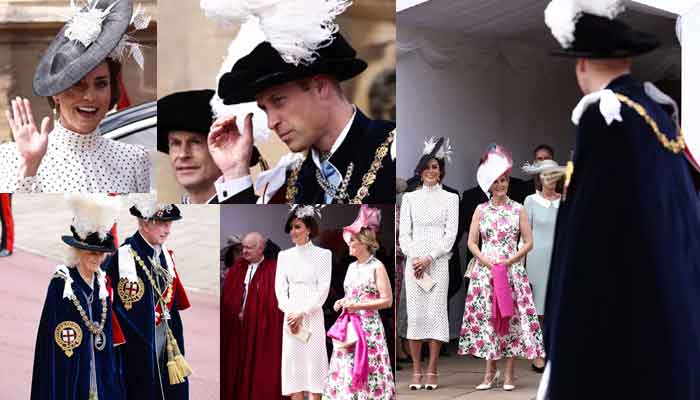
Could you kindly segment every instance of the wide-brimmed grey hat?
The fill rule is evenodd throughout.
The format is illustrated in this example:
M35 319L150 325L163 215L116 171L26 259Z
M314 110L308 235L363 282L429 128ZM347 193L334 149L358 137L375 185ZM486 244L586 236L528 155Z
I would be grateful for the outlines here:
M130 23L133 11L133 5L132 0L92 0L90 5L77 12L61 29L42 57L36 70L33 82L33 91L36 96L51 96L66 90L78 82L107 58L114 49L118 46Z

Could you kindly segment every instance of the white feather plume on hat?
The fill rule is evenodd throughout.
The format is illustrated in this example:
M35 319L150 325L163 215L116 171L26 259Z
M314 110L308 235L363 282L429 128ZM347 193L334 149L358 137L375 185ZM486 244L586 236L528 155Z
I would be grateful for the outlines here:
M111 229L116 221L121 205L121 200L119 197L109 196L103 193L88 194L86 193L71 193L63 195L74 216L71 224L80 238L84 239L91 234L96 232L102 240L104 239Z
M553 35L563 48L569 48L573 43L575 39L575 26L582 13L585 13L608 18L613 19L625 10L625 0L552 0L545 9L545 23L550 29Z
M242 131L245 117L248 113L253 113L253 134L255 143L261 143L266 142L269 138L269 130L267 126L267 115L253 102L243 103L231 105L225 105L218 93L218 86L216 92L210 102L214 118L215 119L223 117L238 116L236 122L239 130ZM227 54L221 66L216 78L217 83L222 75L230 71L235 63L241 58L252 51L257 45L265 40L264 35L256 20L251 20L246 22L241 26L237 36L229 45ZM208 0L202 0L203 3Z
M296 65L300 63L309 64L315 60L317 50L330 42L332 35L338 31L338 27L334 20L352 4L352 0L200 0L200 7L204 10L205 15L225 27L232 27L254 18L258 19L266 40L277 50L286 62Z
M168 204L158 204L155 191L150 193L132 193L128 195L127 200L128 207L135 207L140 213L144 219L148 219L154 216L157 212L162 210L165 207L170 205Z
M445 137L443 142L440 148L436 151L435 156L437 159L444 160L447 162L452 162L451 157L453 153L449 138ZM429 137L424 142L423 155L431 154L440 138L433 137Z

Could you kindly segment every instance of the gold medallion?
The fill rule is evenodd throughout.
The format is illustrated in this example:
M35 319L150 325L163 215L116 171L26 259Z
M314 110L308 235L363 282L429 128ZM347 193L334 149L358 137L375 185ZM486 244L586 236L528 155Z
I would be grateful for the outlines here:
M64 352L66 356L70 358L73 354L73 350L78 347L79 347L82 341L82 331L79 325L72 321L63 321L55 328L55 340L57 344Z
M125 278L120 278L118 286L118 293L123 303L126 310L131 310L133 303L139 301L143 297L145 289L143 281L139 278L137 282L132 282Z

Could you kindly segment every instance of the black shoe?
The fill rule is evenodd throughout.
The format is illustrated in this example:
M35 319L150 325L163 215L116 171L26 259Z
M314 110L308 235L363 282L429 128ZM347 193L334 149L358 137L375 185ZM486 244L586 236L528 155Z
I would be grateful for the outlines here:
M535 372L541 374L544 372L545 368L546 367L542 367L540 368L535 365L536 364L531 364L531 369Z
M5 249L4 249L0 251L0 257L6 257L11 255L12 253Z
M412 360L408 357L397 357L396 361L398 362L396 363L410 363Z

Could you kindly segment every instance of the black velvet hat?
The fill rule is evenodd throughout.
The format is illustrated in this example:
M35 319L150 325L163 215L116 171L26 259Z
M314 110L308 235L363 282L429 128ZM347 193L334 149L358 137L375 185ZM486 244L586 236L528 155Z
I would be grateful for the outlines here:
M172 131L183 131L203 134L205 141L214 121L210 101L215 93L212 89L203 89L172 93L158 100L157 105L158 110L157 143L157 150L164 153L169 153L169 141L168 134ZM259 150L254 145L251 158L250 165L258 164L261 156Z
M341 81L352 78L364 71L367 67L367 63L356 57L356 52L340 33L335 33L330 44L317 50L317 57L313 62L307 65L301 63L297 65L285 62L279 52L268 42L263 42L256 46L253 51L236 62L230 72L225 73L219 80L218 89L219 95L225 104L234 104L255 101L255 96L267 88L322 73L330 75Z
M143 219L155 221L174 221L182 219L182 217L179 209L176 205L172 204L167 204L165 205L160 205L155 207L153 211L152 215L149 216L151 213L141 209L136 205L132 206L129 210L132 215L138 218ZM143 215L145 211L147 215Z
M56 36L42 57L36 69L33 81L33 93L38 96L51 96L66 90L78 82L105 60L120 42L130 23L132 16L132 0L92 0L90 5L73 16L63 27Z
M157 150L165 153L169 153L168 133L171 131L184 131L203 134L206 137L213 122L213 116L210 102L215 92L209 88L204 90L195 90L173 93L162 98L157 101L158 124L157 129Z
M576 22L574 35L575 39L570 47L553 51L552 55L567 57L600 59L601 58L622 58L634 56L650 52L659 46L659 41L651 34L634 30L619 20L583 13Z
M90 233L84 240L80 237L73 226L71 228L72 236L65 235L61 237L62 241L68 245L75 248L88 251L109 252L113 252L117 249L114 244L114 238L110 233L106 233L102 239L97 232Z

